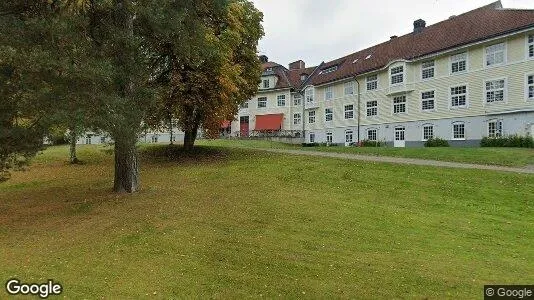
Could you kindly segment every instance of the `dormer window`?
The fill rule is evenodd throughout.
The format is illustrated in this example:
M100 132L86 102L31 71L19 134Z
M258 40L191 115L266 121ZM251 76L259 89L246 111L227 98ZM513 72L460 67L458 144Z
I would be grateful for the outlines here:
M530 34L528 37L527 41L528 49L528 56L530 59L534 59L534 34Z
M331 73L337 71L338 67L339 66L333 66L322 70L321 74L326 74Z
M273 68L269 68L265 69L265 72L272 72L273 70Z
M307 78L307 74L301 74L300 77L301 81L305 81Z
M270 88L270 80L268 79L264 79L263 82L263 88L266 89Z
M313 103L314 101L314 89L312 88L308 88L307 90L306 88L305 95L306 103Z
M404 81L404 66L399 66L397 67L391 68L390 72L391 76L391 85L393 85L402 84Z
M371 53L370 55L366 56L365 60L367 60L371 58L372 57Z

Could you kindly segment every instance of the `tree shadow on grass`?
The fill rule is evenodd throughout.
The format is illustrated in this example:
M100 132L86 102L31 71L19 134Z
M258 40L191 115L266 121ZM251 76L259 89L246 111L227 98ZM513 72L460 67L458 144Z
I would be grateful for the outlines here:
M192 151L185 150L183 146L179 145L157 145L155 146L148 146L140 148L139 151L140 159L149 163L174 162L182 164L198 164L217 163L230 161L238 158L241 151L237 151L232 149L217 147L196 146Z

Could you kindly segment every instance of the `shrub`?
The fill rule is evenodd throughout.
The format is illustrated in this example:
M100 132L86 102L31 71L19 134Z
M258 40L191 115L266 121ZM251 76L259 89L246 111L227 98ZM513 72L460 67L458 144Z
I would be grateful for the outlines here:
M384 144L379 141L363 140L361 143L361 147L382 147L383 145Z
M511 136L493 137L484 137L481 141L481 147L507 147L528 148L534 148L534 139L532 136L528 136L510 135Z
M439 138L431 138L426 141L424 145L426 147L448 147L450 146L447 140Z
M302 143L302 147L316 147L320 145L317 143Z

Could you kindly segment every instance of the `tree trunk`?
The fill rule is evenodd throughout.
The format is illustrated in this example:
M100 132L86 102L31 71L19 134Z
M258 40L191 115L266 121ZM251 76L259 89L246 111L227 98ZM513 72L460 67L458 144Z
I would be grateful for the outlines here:
M73 164L78 164L79 162L78 158L77 157L77 144L76 146L78 135L77 136L76 131L75 127L71 127L70 132L70 163Z
M169 121L170 135L170 145L173 145L174 143L173 136L174 138L173 131L173 124L172 119L171 117Z
M135 142L119 141L115 140L115 168L114 191L120 193L133 193L139 191L139 172L138 155Z
M185 133L184 140L184 150L188 151L192 151L197 137L199 125L199 121L195 120L193 125L191 129L186 129L184 133Z

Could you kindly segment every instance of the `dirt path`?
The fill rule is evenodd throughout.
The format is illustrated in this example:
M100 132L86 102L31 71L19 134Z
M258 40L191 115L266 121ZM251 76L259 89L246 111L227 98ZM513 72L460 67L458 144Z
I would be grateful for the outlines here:
M450 168L473 169L488 170L508 172L531 174L534 174L534 168L520 168L499 166L472 164L440 161L408 158L380 156L373 156L354 154L313 151L294 150L276 149L262 148L254 150L258 150L276 153L310 156L315 156L365 161L415 165L442 167Z

